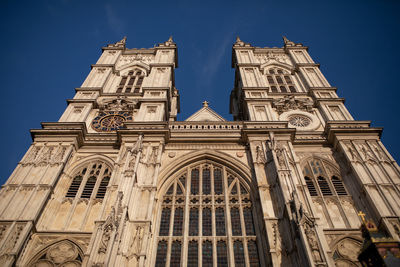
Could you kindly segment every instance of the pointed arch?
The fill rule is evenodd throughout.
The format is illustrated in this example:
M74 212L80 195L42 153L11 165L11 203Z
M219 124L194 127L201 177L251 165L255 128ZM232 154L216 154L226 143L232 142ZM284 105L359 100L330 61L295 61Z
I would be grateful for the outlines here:
M113 169L112 166L114 166L115 162L113 159L105 155L99 154L97 155L91 155L78 160L70 165L67 169L65 173L69 176L71 177L84 165L85 165L90 162L96 161L102 161L108 165L111 169L112 170Z
M250 169L243 163L222 152L202 150L186 154L167 166L161 173L158 185L158 196L157 215L154 219L154 224L156 229L153 250L155 254L152 258L156 266L164 266L165 262L175 263L179 262L186 266L187 263L210 262L227 262L229 257L237 257L252 263L256 266L263 266L264 256L264 240L262 236L262 218L258 217L259 204L256 190L252 182ZM186 255L183 259L180 255Z
M218 151L203 150L199 150L185 154L172 162L168 165L162 170L159 175L158 186L158 191L160 195L164 195L168 187L167 185L171 183L175 176L172 174L175 174L187 166L200 161L205 160L209 160L225 166L231 169L239 175L250 189L252 193L256 193L257 191L256 187L252 181L251 169L245 164L226 153Z
M51 243L46 245L35 254L28 262L27 266L42 266L41 263L44 266L79 266L82 264L84 257L84 249L80 246L78 242L71 238L63 238L55 241Z
M151 69L149 65L145 63L138 61L134 61L126 65L123 65L122 68L119 69L119 74L120 76L125 75L131 70L133 70L136 68L140 69L145 72L145 75L148 76L150 72Z
M75 163L67 172L68 177L71 177L71 182L65 195L65 197L72 198L92 198L103 199L105 195L111 176L113 169L110 163L111 159L103 155L93 155Z
M267 69L275 67L282 68L288 71L292 74L295 72L295 68L292 66L288 64L276 61L274 62L267 62L261 65L260 68L262 71L263 69L263 74L267 74Z

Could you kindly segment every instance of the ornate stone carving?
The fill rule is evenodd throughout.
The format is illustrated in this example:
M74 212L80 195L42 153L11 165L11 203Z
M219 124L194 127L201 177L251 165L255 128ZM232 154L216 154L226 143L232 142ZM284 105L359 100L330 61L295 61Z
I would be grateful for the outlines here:
M352 261L358 261L357 259L359 252L360 248L360 244L351 239L347 238L343 240L337 245L337 250L341 256L348 259Z
M135 230L135 232L132 239L129 247L130 252L128 258L130 258L133 256L137 258L139 257L142 249L142 245L144 237L144 233L145 231L144 226L140 225L138 225Z
M28 265L31 266L60 266L77 267L82 265L82 261L83 255L80 255L79 250L77 245L72 242L68 240L64 240L54 244L50 246L42 253L35 257L35 260Z
M108 47L113 47L118 48L120 47L124 48L126 44L126 41L127 37L125 36L124 35L123 39L122 39L114 44L109 44Z
M304 222L304 228L305 234L307 238L308 244L311 251L315 266L327 266L324 262L321 254L319 245L316 233L315 232L314 226L309 224L307 221L305 224Z
M138 102L137 100L132 101L124 97L119 96L118 98L110 100L106 100L99 104L99 108L101 112L108 111L132 111L136 106Z
M289 95L291 96L286 96L283 98L278 99L273 101L272 105L276 110L279 114L281 114L290 110L294 110L297 109L309 112L311 113L312 111L313 106L313 102L307 98L295 99L294 95Z
M351 143L350 143L346 145L351 158L351 160L356 161L362 162L360 161L362 161L356 150L354 149Z
M51 165L55 165L61 163L62 163L67 148L65 146L61 146L55 154L51 159L50 163Z
M114 232L118 230L119 224L121 218L122 212L122 203L123 193L119 191L117 198L117 202L115 206L112 206L111 210L107 218L102 227L102 234L99 247L98 249L98 253L102 253L105 254L107 250L109 241L110 241L112 232L114 231Z
M286 154L285 148L282 144L278 143L275 148L274 150L276 154L277 159L277 163L279 167L279 168L283 169L287 169L285 158L285 152Z
M127 65L135 61L143 62L147 64L151 63L154 59L154 56L152 55L141 54L137 54L133 55L122 55L118 63L118 66L122 66Z
M130 157L127 168L126 168L125 172L125 176L129 177L133 176L135 166L138 153L142 151L143 145L142 141L143 137L143 135L139 135L138 140L132 148L128 149L128 152L127 152L130 156Z
M38 155L40 150L41 150L41 147L37 146L34 146L28 154L24 161L23 161L22 165L34 164Z
M5 245L2 250L2 254L10 253L14 248L18 241L21 233L24 228L24 225L16 225L11 236L7 241Z
M35 164L40 166L44 166L50 163L51 158L54 151L54 147L53 146L49 146L45 145L45 146L41 151L40 155L37 158L35 162Z
M255 161L256 163L265 164L266 162L265 154L261 145L257 145L259 146L256 146L256 159Z

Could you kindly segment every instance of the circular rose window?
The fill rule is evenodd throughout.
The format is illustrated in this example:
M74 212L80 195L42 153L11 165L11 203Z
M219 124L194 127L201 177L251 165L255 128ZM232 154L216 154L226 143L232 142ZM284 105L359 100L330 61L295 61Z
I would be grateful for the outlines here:
M311 120L308 117L300 115L291 115L293 116L289 116L288 121L290 125L297 127L306 127L310 125L311 124Z

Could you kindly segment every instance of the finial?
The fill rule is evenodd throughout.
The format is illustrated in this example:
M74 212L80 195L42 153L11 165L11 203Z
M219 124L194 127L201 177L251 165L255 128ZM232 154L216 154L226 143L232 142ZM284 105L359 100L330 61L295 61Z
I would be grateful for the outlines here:
M360 213L356 214L360 217L361 217L363 223L365 224L366 222L365 218L366 214L361 211L358 212Z
M237 36L236 39L236 43L241 42L242 42L239 36Z
M172 35L171 35L168 40L167 42L173 43L173 39Z
M124 36L122 40L120 42L124 44L126 43L127 36Z
M289 40L285 37L287 36L282 36L285 44L289 42Z
M203 103L203 107L208 107L209 102L207 101L203 101L202 105Z

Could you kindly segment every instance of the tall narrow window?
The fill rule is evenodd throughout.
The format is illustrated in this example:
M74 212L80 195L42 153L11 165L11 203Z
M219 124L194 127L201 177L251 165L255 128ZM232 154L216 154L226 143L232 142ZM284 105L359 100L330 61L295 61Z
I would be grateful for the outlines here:
M318 178L318 182L320 189L322 193L322 195L327 196L333 195L332 194L332 192L330 188L328 183L324 177L319 176Z
M84 175L86 171L86 168L84 168L82 172L76 176L74 178L72 182L66 195L66 197L75 197L78 191L82 181L83 177L82 175Z
M256 267L260 266L259 261L257 260L259 256L258 257L258 252L257 245L255 240L249 240L247 243L249 258L250 267Z
M218 241L217 244L217 262L218 266L228 266L227 251L226 242L224 241ZM258 256L257 259L255 260L258 260Z
M268 70L267 80L269 84L270 88L270 92L277 92L283 93L292 92L292 93L296 92L296 90L295 86L291 77L292 76L288 71L281 69L277 68L273 68Z
M242 241L238 240L234 241L234 252L235 266L245 266L244 250Z
M198 242L196 241L190 241L188 247L188 255L187 266L190 267L197 267L198 265Z
M333 175L331 180L337 194L338 195L347 195L347 193L344 186L342 181L337 177Z
M241 227L240 218L239 209L235 207L231 209L231 214L232 230L232 234L236 236L240 236L242 231L241 232Z
M190 219L189 226L189 235L192 236L197 236L198 234L198 209L196 208L191 208L190 210L190 214L189 221Z
M106 193L108 184L109 184L111 175L111 168L105 163L101 161L97 161L88 163L78 171L78 172L74 177L68 190L65 197L73 198L77 197L82 198L91 198L92 196L98 199L103 199Z
M305 179L308 190L311 196L316 196L318 195L317 191L313 182L309 177L305 176Z
M202 250L203 250L202 254L203 254L202 262L203 266L213 266L213 253L212 242L207 240L208 241L204 241L203 244Z
M161 236L167 236L169 232L170 219L171 211L169 207L165 207L162 212L161 221L160 229L159 234Z
M173 241L172 244L171 248L171 252L170 267L180 267L181 255L181 242L179 241Z
M165 267L167 256L167 242L165 241L161 241L158 243L157 252L156 262L155 266L158 267Z
M260 261L258 248L256 244L258 231L255 227L255 220L256 216L253 212L253 205L249 188L235 172L228 168L208 160L205 160L187 167L179 172L166 191L165 195L160 199L161 207L157 240L158 244L156 259L156 264L163 264L161 257L167 258L166 262L170 262L169 266L223 266L228 266L230 258L235 259L236 266L243 266L247 261L253 266L265 266L266 264ZM167 250L170 255L165 256L164 245L161 241L167 243Z

